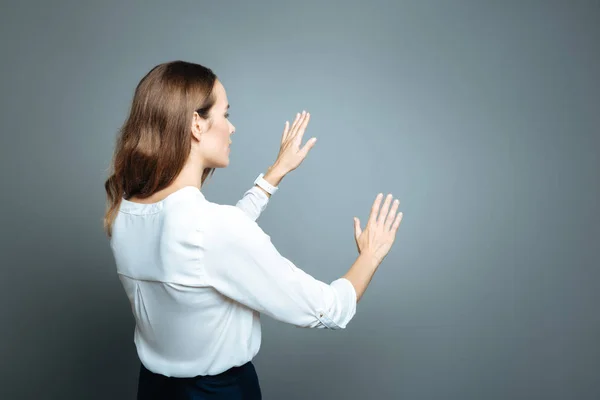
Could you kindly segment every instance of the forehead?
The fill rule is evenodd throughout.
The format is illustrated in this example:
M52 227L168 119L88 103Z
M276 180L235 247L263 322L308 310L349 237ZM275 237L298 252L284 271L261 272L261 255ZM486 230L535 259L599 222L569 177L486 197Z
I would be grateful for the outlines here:
M222 106L227 106L228 102L227 98L226 91L220 80L216 80L214 88L214 92L216 97L216 104Z

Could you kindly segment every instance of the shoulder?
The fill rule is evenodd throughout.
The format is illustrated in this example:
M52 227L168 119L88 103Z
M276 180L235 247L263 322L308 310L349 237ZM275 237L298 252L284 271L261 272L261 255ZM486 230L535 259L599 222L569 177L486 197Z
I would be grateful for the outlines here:
M270 236L265 233L260 226L245 213L241 208L231 205L223 205L211 203L210 234L215 240L224 245L233 246L242 246L249 245L266 240L270 240Z
M171 228L179 230L194 229L200 229L205 225L211 214L209 204L200 193L190 190L165 204L164 223L164 228Z

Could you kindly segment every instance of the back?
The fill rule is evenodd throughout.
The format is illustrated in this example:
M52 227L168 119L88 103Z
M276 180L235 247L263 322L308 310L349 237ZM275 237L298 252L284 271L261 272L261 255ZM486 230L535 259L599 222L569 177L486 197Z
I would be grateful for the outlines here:
M249 189L235 206L215 204L206 200L198 188L190 186L178 190L162 201L151 204L141 204L123 200L113 226L111 244L119 276L129 299L136 322L135 342L140 360L148 370L167 376L192 377L199 375L215 375L252 360L259 350L261 342L260 314L265 314L280 321L301 327L336 329L344 329L356 312L356 292L351 282L342 277L328 284L314 278L278 252L268 236L255 221L266 206L268 199L256 186Z
M151 204L142 204L123 200L119 213L114 223L111 244L117 267L117 272L129 299L136 322L134 341L141 361L150 370L168 376L180 377L217 374L235 365L241 365L257 353L260 342L260 329L258 313L224 296L210 286L204 284L201 267L205 252L203 244L220 206L207 201L196 187L185 187L173 193L162 201Z

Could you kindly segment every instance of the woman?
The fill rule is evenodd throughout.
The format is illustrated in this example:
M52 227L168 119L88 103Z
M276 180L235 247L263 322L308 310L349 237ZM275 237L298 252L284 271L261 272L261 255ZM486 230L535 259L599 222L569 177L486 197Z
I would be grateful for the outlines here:
M119 277L130 301L136 324L134 340L141 363L137 399L261 399L261 389L252 361L261 344L260 313L300 327L339 329L345 328L356 312L356 306L378 266L390 250L402 217L396 199L390 209L392 197L388 195L380 212L382 193L376 197L366 228L362 232L358 218L354 222L356 243L360 256L345 275L329 284L317 280L300 269L278 252L256 221L283 177L300 165L314 144L314 138L300 149L300 144L310 117L308 113L297 114L291 126L286 122L277 159L264 176L260 175L236 206L215 204L205 198L200 188L215 169L228 167L230 137L236 129L228 120L228 101L224 87L211 70L198 64L178 61L155 66L136 87L130 112L117 140L111 174L105 184L108 202L104 223L114 256Z

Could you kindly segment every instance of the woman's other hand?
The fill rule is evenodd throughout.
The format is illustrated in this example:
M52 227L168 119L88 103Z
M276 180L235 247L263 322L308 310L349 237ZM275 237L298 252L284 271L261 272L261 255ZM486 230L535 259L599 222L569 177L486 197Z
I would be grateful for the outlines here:
M355 217L354 222L355 238L359 254L368 254L379 263L381 263L390 250L396 236L397 231L403 216L402 212L396 213L399 205L399 199L394 200L390 211L390 205L392 202L392 195L388 193L380 213L380 207L383 194L379 193L372 206L371 213L364 231L360 228L360 220Z

